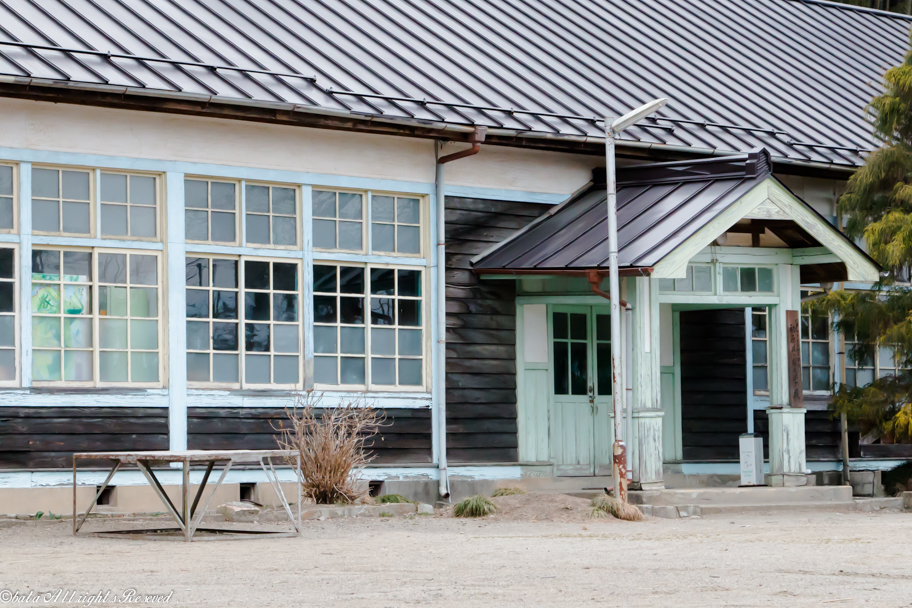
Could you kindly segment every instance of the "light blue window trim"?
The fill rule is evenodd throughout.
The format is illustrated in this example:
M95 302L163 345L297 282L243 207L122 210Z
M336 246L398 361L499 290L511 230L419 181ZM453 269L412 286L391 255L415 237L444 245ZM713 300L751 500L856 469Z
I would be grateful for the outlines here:
M19 357L21 385L24 389L32 386L32 330L31 297L32 217L31 206L32 167L30 162L21 162L19 166L19 225L20 229L19 268L20 277L19 284L20 293L19 310L20 334Z
M429 261L425 258L410 258L394 256L372 255L361 254L325 252L321 251L318 254L319 259L323 261L333 261L363 263L380 264L389 264L403 266L427 266Z
M305 338L304 343L304 363L303 368L304 390L313 389L314 350L313 339L313 324L314 320L313 299L313 270L312 191L312 187L307 185L301 185L302 256L303 298L302 312L303 330Z
M246 201L246 180L241 180L239 184L240 192L240 248L247 248L247 236ZM237 249L234 247L227 247L227 249Z
M32 244L38 245L89 247L118 248L144 250L152 250L161 251L165 248L161 242L141 241L126 241L106 239L71 237L60 237L39 235L32 237ZM183 221L180 228L183 232Z
M94 207L95 222L94 223L94 232L95 236L100 238L101 234L101 223L102 219L101 214L101 169L97 168L93 171L94 183L94 190L95 196L91 203ZM155 212L158 212L157 207Z
M168 314L166 318L168 342L168 377L169 437L171 450L186 450L188 434L187 427L187 376L186 311L186 258L184 207L184 173L168 172L165 177L166 199L168 252L166 256L167 270L167 283L162 283L161 288L167 285Z
M366 226L367 239L367 246L366 251L369 255L373 250L373 244L372 237L373 233L372 224L372 191L368 190L367 193Z
M0 233L0 242L7 243L19 243L21 239L19 234L4 233Z

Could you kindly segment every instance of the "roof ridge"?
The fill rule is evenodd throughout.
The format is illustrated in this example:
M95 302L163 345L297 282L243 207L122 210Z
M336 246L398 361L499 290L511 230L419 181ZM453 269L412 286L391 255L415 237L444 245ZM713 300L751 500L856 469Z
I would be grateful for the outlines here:
M782 0L788 2L816 5L863 13L867 13L912 21L912 15L905 14L859 6L830 0Z

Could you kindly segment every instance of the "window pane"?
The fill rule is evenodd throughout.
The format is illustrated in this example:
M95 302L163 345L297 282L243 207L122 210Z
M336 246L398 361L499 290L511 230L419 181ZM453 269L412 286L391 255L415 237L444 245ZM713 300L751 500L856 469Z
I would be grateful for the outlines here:
M363 216L362 209L362 195L353 193L339 193L339 213L338 217L344 219L357 220L361 220Z
M86 282L91 280L91 254L86 252L63 251L63 281L75 281Z
M0 229L13 229L13 205L12 198L8 197L0 197ZM2 373L1 369L0 373Z
M314 296L314 321L320 323L333 323L337 322L337 298L334 296Z
M610 334L610 315L604 314L596 314L596 339L599 341L606 341L610 342L611 335Z
M412 226L397 226L397 252L404 253L416 254L420 252L420 231L418 227Z
M155 178L144 176L131 176L129 180L130 199L130 203L134 205L156 206L155 189Z
M212 209L231 210L236 210L236 203L235 184L229 183L211 182L211 205Z
M399 384L407 386L416 386L422 384L422 360L399 359Z
M127 289L123 287L100 286L99 289L99 314L102 316L116 316L120 317L127 316Z
M340 327L341 348L339 352L347 354L365 354L365 332L364 328L358 327Z
M697 266L693 267L694 279L694 290L698 292L712 292L712 268L708 266Z
M9 166L0 166L0 195L12 195L13 191L13 168Z
M807 365L811 365L809 360L810 356L809 354L810 350L810 346L808 342L805 342L800 345L801 351L801 360L802 364Z
M398 339L399 355L404 356L421 356L423 351L422 344L422 330L412 330L400 329L398 332Z
M359 297L340 297L340 319L341 323L352 324L363 324L364 320L363 303L364 299Z
M554 356L554 390L556 395L565 395L569 394L569 354L568 343L564 342L553 342Z
M395 271L390 269L372 269L370 273L371 281L371 293L375 295L395 295Z
M204 211L199 211L185 210L185 224L186 240L204 241L208 240L208 214Z
M131 368L131 382L158 382L158 364L159 358L157 353L139 352L133 352L130 354Z
M247 212L264 213L269 213L269 188L264 186L251 185L247 185L245 197L246 201L246 208Z
M14 312L14 284L11 282L0 283L0 312Z
M575 342L570 344L570 357L571 361L570 370L570 376L571 394L576 395L586 395L588 390L588 345L585 343Z
M421 272L410 270L398 270L398 295L410 297L421 297Z
M49 198L57 198L59 195L59 172L56 170L35 168L32 172L32 195L36 197Z
M14 278L15 274L14 253L14 249L4 249L0 248L0 278Z
M340 384L364 385L365 381L365 358L340 357Z
M365 272L363 268L351 267L340 267L340 283L339 287L340 293L360 294L364 294L364 276Z
M386 222L391 223L395 221L395 217L394 198L389 196L372 196L371 201L371 218L373 222Z
M362 241L362 224L359 222L339 221L339 249L360 250L363 248Z
M270 244L269 227L269 216L263 215L255 215L247 214L247 243L262 244Z
M274 352L297 353L299 349L298 338L298 325L273 325L274 340L273 345Z
M555 312L553 315L553 335L554 339L566 339L569 337L568 326L569 320L568 313L563 313Z
M213 382L236 383L239 381L239 356L235 354L213 354L212 358L213 370Z
M213 267L213 286L227 288L238 288L237 273L238 262L234 260L215 259L212 261Z
M270 326L266 324L245 323L245 347L247 352L270 352Z
M155 256L130 254L130 282L134 284L157 285L157 264Z
M186 285L194 287L208 287L209 283L209 260L206 258L201 258L187 257L185 260L185 267Z
M50 351L34 350L33 355L32 370L33 380L38 381L59 381L61 378L61 355L60 351Z
M693 291L693 267L689 265L686 268L686 276L682 279L675 279L675 291L680 292L689 292Z
M332 249L336 248L336 221L322 220L315 219L313 222L313 246L319 248Z
M32 342L35 347L59 347L61 343L60 317L44 317L34 316L32 319Z
M33 229L37 231L50 232L60 232L59 215L59 204L55 201L32 200L32 215Z
M128 379L128 356L126 352L101 352L99 356L100 380L103 382L126 382Z
M62 231L71 233L82 234L90 234L90 205L87 203L81 203L65 201L62 203L63 211L63 226Z
M101 253L98 261L99 269L99 282L106 283L125 284L127 281L127 270L126 266L127 258L126 254L115 254Z
M394 385L396 382L395 363L395 359L379 358L371 357L371 383L377 385Z
M810 326L810 321L808 316L802 314L801 319L801 339L810 339L810 334L809 330Z
M237 319L237 292L233 291L212 291L212 309L213 318L222 319Z
M270 320L270 294L259 292L247 292L245 295L245 318L248 320Z
M204 181L192 180L185 180L185 207L190 208L208 208L208 183Z
M738 270L734 267L723 267L723 290L726 292L736 292L739 290L738 277Z
M16 316L5 315L0 317L0 346L4 346L15 347L15 338Z
M371 353L375 355L396 355L396 329L379 329L375 328L371 330Z
M313 217L332 218L336 218L336 193L327 191L313 190L312 193Z
M293 263L283 263L275 262L273 265L273 289L281 291L297 291L297 265Z
M270 357L261 355L247 355L245 358L245 382L252 384L266 384L270 383Z
M69 348L93 348L92 329L92 320L79 318L63 318L64 347Z
M127 229L127 206L123 205L113 205L101 204L101 231L103 236L124 236L128 234Z
M336 327L314 326L314 351L317 353L334 353L338 352L336 342Z
M93 380L93 353L90 351L78 351L68 350L64 352L64 370L63 379L67 381L78 381L87 382Z
M314 265L313 270L314 292L327 292L332 293L336 292L337 287L336 276L336 266Z
M880 367L895 368L896 366L894 362L893 349L890 347L883 346L879 346L878 349L879 363Z
M814 367L812 370L812 390L827 390L829 387L829 368L822 368Z
M856 373L857 386L864 387L873 382L874 378L874 374L873 369L858 369Z
M277 384L294 384L298 383L299 377L299 356L275 356L273 359L274 375L273 382Z
M811 356L811 364L815 366L829 366L829 347L828 343L818 343L812 343Z
M397 222L409 224L420 224L419 207L419 200L411 198L399 198L397 201Z
M187 321L187 348L191 350L209 350L210 343L209 322Z
M187 353L187 381L192 382L209 382L209 367L210 357L208 353Z
M62 171L62 198L85 201L89 200L89 173L80 171L79 172L71 171Z
M277 187L272 187L272 213L276 214L294 216L296 212L295 190L291 188Z
M768 391L768 375L766 367L754 367L753 372L753 389L756 391Z
M740 287L742 292L756 292L757 290L756 268L750 268L742 267L740 270Z
M371 323L375 325L394 325L395 321L394 300L386 298L371 298Z
M33 284L32 289L32 311L41 314L59 314L60 310L60 291L59 286L53 285Z
M811 318L811 322L812 338L815 340L828 340L828 319L825 317L816 316Z
M121 203L127 203L127 175L101 173L101 199L104 202ZM64 184L64 196L68 198L66 194L66 184Z
M157 317L157 288L148 288L130 287L130 315L133 317Z
M247 261L245 264L245 279L244 284L247 289L255 289L268 290L270 285L269 266L269 262L257 262Z
M15 379L16 371L16 354L14 350L2 350L0 353L0 380L4 380L7 381Z
M236 242L236 221L234 213L211 212L212 233L211 240L221 242Z
M757 338L767 338L767 314L752 314L752 337Z
M154 350L158 348L158 322L154 320L130 320L130 346L133 349L148 350Z
M128 347L127 321L123 319L102 319L99 321L100 343L101 348L110 349L121 349L126 350Z
M372 224L372 249L376 252L395 252L394 242L395 226L390 224Z
M130 218L130 235L136 237L156 237L156 209L152 207L141 207L131 206L129 214Z
M314 362L314 382L322 384L338 384L337 367L337 359L334 357L315 357Z
M769 293L774 291L773 284L773 271L769 268L758 268L758 291Z
M212 323L213 349L218 350L231 351L238 350L239 341L238 340L238 331L239 325L235 323Z
M765 341L757 340L752 341L752 349L753 363L756 365L767 365L767 345Z
M273 243L277 245L295 245L297 241L296 238L295 219L290 217L272 217L273 235Z
M810 377L810 368L806 367L802 369L802 387L803 391L807 391L811 390Z
M570 315L570 339L575 340L587 340L588 336L587 329L587 315L575 313Z

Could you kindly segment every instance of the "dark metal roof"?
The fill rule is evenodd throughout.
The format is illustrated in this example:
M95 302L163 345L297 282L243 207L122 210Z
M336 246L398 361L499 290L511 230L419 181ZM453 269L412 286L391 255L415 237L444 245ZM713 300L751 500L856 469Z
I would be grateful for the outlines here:
M719 159L653 164L618 169L618 226L619 268L651 268L729 206L771 175L771 162L767 150L759 150L746 154ZM513 237L477 258L473 265L476 271L495 272L544 273L551 270L557 271L597 269L608 269L607 210L604 174L589 189L552 209Z
M66 83L67 87L270 107L439 126L488 126L489 133L585 142L602 138L601 116L615 116L658 96L672 99L657 120L648 120L624 134L626 146L664 146L686 150L742 152L765 146L777 160L854 166L861 162L860 152L876 146L863 113L885 70L901 62L909 41L910 18L893 14L853 9L812 0L646 0L634 3L623 0L211 0L0 0L0 73L4 81L35 86Z

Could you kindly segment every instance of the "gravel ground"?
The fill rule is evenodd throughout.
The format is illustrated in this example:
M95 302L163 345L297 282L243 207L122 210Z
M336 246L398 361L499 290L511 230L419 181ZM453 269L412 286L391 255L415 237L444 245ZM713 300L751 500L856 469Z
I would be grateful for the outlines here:
M503 516L485 520L463 520L442 516L314 521L305 523L302 538L212 541L189 544L71 536L69 521L30 522L0 527L0 589L23 593L61 589L90 593L108 590L117 595L132 587L142 594L173 592L169 606L255 607L290 606L346 607L453 606L748 606L912 606L912 514L810 513L791 512L674 520L648 519L638 524L614 520L560 521L511 521ZM86 531L121 526L128 522L90 521ZM78 605L36 602L15 605Z

